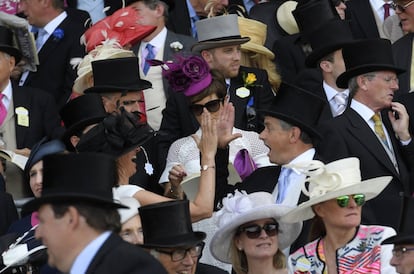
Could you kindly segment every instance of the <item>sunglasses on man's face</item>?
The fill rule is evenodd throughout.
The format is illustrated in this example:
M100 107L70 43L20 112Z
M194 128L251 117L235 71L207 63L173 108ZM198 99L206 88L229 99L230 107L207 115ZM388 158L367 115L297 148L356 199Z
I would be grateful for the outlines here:
M411 1L410 1L404 4L397 4L396 2L392 2L391 4L391 8L392 8L397 11L398 9L400 12L404 12L406 8L407 8L414 3L414 0L413 0Z
M337 203L339 207L344 208L348 206L351 198L354 200L357 206L362 206L365 202L365 195L363 194L355 194L353 195L347 195L341 196L336 198Z
M190 110L197 116L201 115L202 113L204 108L205 108L211 113L217 112L220 108L221 103L223 103L223 98L219 99L217 99L210 101L203 105L199 104L194 104L190 105Z
M244 232L248 238L253 239L259 238L261 234L262 230L264 230L269 237L275 236L278 232L279 228L279 224L277 223L270 223L262 226L255 224L239 228L238 233L240 233Z

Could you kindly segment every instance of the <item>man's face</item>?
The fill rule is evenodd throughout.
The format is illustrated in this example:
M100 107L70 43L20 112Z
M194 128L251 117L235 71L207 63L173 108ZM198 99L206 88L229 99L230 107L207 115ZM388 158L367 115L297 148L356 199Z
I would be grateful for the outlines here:
M13 70L15 65L15 61L14 57L10 56L6 53L0 52L0 88L4 89L8 83L10 78L11 73Z
M139 113L141 122L145 122L147 121L146 116L146 111L144 95L143 91L134 91L132 92L128 92L124 95L119 98L119 107L123 107L127 112L132 113Z
M108 113L112 113L117 111L118 110L119 100L121 96L121 92L116 92L112 93L102 94L102 101L106 112Z
M160 252L158 252L158 259L163 266L167 270L168 274L193 274L195 273L198 260L198 256L191 256L190 251L186 251L183 259L177 261L173 261L172 255ZM196 248L196 246L192 247L174 248L162 248L161 251L165 251L169 253L174 251L179 250L183 251L192 248Z
M342 50L337 50L336 52L335 50L333 57L334 57L333 60L332 66L333 64L332 74L335 80L337 79L339 75L346 71L345 65L342 54Z
M395 1L396 3L402 7L406 6L403 11L399 8L395 8L397 9L395 11L399 18L400 19L403 32L408 33L414 32L414 2L410 0L406 1Z
M29 24L33 25L37 27L43 27L47 24L41 21L42 16L44 13L43 7L40 0L21 0L19 4L19 8L21 12L23 12L25 16L26 16L29 23Z
M223 74L225 78L233 78L237 76L239 72L241 57L241 47L242 46L238 45L231 46L221 47L209 50L202 51L202 56L206 61L211 69L215 69L219 71Z
M138 23L145 26L157 26L159 21L160 17L163 17L163 14L161 13L159 8L157 8L153 10L146 6L143 1L137 1L129 5L136 9L138 14Z
M394 247L393 256L391 259L390 264L395 267L397 273L404 274L411 274L414 270L414 249L414 245L395 245Z

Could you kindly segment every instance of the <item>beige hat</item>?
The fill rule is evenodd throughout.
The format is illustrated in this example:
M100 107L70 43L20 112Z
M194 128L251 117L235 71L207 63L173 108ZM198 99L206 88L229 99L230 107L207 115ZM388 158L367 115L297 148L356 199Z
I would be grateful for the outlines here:
M265 47L264 46L267 34L267 26L261 22L252 19L248 19L243 17L238 17L238 23L241 37L250 37L250 41L246 43L241 45L241 48L247 50L266 55L270 59L274 59L274 53Z
M295 19L292 13L293 10L295 10L298 3L297 1L287 1L282 4L279 7L276 12L276 18L277 22L284 31L291 35L294 34L299 33L299 29Z
M139 214L138 209L140 207L140 203L135 198L131 197L121 197L117 198L114 199L116 199L122 204L127 206L129 208L126 208L118 209L118 214L119 212L121 224L123 224L134 216Z
M90 87L88 83L87 79L92 76L92 68L91 63L94 61L108 59L120 58L127 57L134 57L135 55L132 51L123 49L116 43L109 43L107 44L99 45L85 56L79 64L77 68L77 72L78 76L75 81L73 87L74 92L79 94L83 94L84 90Z

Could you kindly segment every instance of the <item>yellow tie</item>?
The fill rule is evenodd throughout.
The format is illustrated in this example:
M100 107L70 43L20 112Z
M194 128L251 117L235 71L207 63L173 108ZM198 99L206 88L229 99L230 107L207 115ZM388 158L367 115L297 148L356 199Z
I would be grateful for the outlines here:
M375 132L382 141L382 142L388 146L387 140L383 129L382 122L381 118L379 114L375 114L372 117L373 122L374 120L374 130Z

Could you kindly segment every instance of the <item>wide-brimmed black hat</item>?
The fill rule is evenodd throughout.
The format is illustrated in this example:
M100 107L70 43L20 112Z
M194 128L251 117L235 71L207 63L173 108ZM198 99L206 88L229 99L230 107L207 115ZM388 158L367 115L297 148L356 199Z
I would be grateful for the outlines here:
M137 117L135 113L130 113L122 110L120 114L114 114L110 115L97 125L84 134L82 136L76 147L78 152L98 152L107 154L118 157L142 145L154 136L155 132L148 124L139 122L139 117Z
M405 71L405 70L396 66L393 59L391 43L388 39L379 39L371 39L359 40L344 46L342 50L342 53L346 69L346 71L339 76L336 82L338 87L343 88L348 88L348 82L351 78L365 73L377 71L394 71L397 75Z
M196 245L206 238L206 233L203 232L193 231L191 221L189 209L189 200L181 200L179 201L171 201L158 203L139 207L139 214L141 218L144 242L141 246L146 248L169 247L183 247ZM159 224L161 220L163 224Z
M414 197L404 197L403 202L403 208L400 219L400 223L397 235L391 237L383 241L382 244L392 244L399 245L410 244L410 245L414 244L414 222L411 220L414 215Z
M354 39L350 27L349 21L346 21L338 19L333 19L323 24L317 29L309 36L309 42L312 48L312 52L306 58L305 62L308 67L316 67L319 60L329 54L335 51L340 49L347 44L354 41Z
M192 46L192 52L200 52L203 50L227 46L238 45L243 44L251 40L249 37L242 37L239 30L238 19L236 14L231 14L227 15L224 15L212 17L197 21L196 23L198 38L198 42Z
M70 141L70 137L75 134L79 131L84 129L88 126L99 122L103 120L108 114L107 114L103 105L101 96L98 94L86 94L75 98L62 107L60 114L66 129L62 137L62 139L65 144L70 151L74 151L74 148Z
M17 64L21 59L22 55L20 50L14 46L14 33L8 28L4 26L0 26L0 51L4 52L14 57L15 59L15 63Z
M289 123L300 128L312 137L321 138L321 135L317 132L316 127L318 121L322 110L326 102L319 97L310 92L291 84L284 82L283 81L277 93L277 94L273 100L271 106L267 109L259 109L259 112L267 116L272 116Z
M138 57L125 57L123 58L106 59L94 61L91 63L94 82L94 86L85 90L84 93L99 93L101 94L106 93L144 90L152 87L152 84L148 81L144 80L140 78Z
M37 210L42 204L53 204L77 202L83 202L97 205L101 207L116 208L122 208L126 207L113 201L112 187L116 184L117 178L117 171L115 161L113 157L104 154L96 153L70 153L68 154L56 154L48 155L43 158L43 186L41 198L36 198L24 204L23 211L30 212Z

